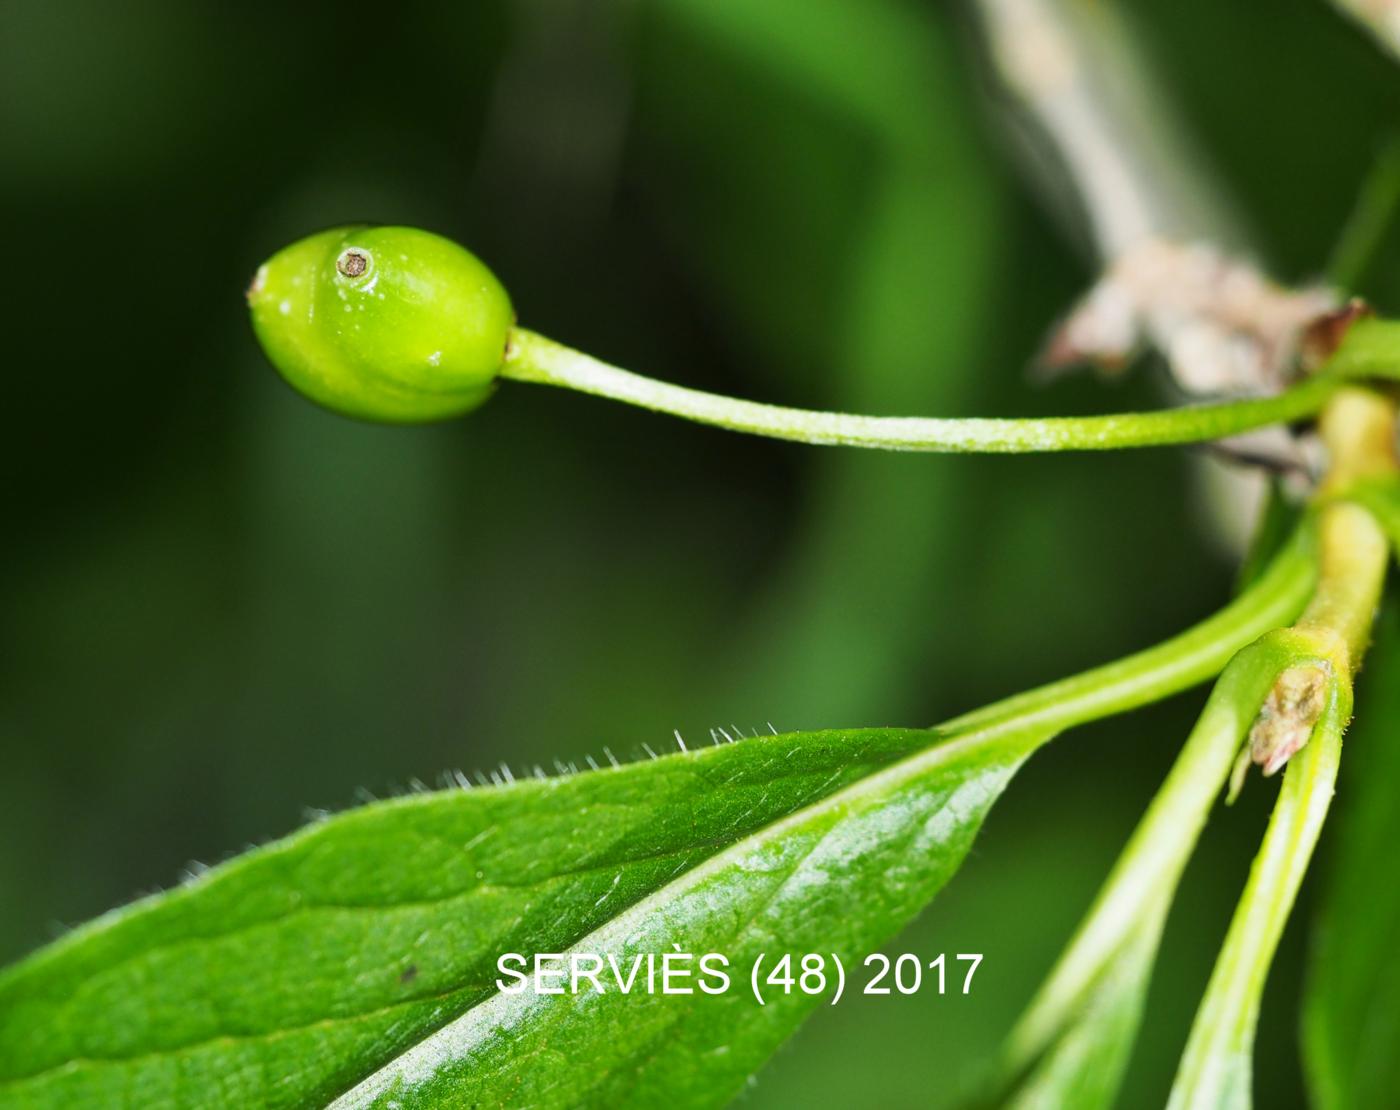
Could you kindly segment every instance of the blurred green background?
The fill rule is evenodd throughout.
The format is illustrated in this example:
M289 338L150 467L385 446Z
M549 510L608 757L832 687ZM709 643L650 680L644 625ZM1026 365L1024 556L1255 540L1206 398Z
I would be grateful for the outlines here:
M964 8L899 0L548 0L390 5L0 0L0 162L6 374L0 609L0 957L8 961L102 910L297 826L307 807L338 808L458 769L543 764L709 737L709 729L925 723L1167 636L1227 597L1235 560L1208 523L1195 459L1183 452L1015 460L861 455L750 440L531 386L509 386L469 421L416 430L362 426L319 411L290 392L265 364L247 328L241 292L258 261L288 240L320 226L360 219L423 225L468 242L499 272L527 325L616 362L688 384L793 404L889 413L1032 414L1152 406L1163 394L1151 368L1116 384L1081 378L1033 388L1023 371L1047 326L1092 276L1092 262L1024 184ZM756 1081L750 1105L946 1105L985 1061L1081 914L1188 727L1199 695L1066 737L1033 761L999 805L963 875L892 950L985 952L972 997L853 1000L820 1013ZM1252 5L1134 0L1127 13L1278 277L1296 281L1318 272L1399 105L1400 73L1319 0ZM1124 1105L1160 1103L1275 787L1258 785L1213 821L1174 910ZM1283 1108L1299 1102L1293 1015L1304 932L1294 925L1276 963L1260 1037L1259 1103ZM1394 306L1400 270L1382 259L1368 292Z

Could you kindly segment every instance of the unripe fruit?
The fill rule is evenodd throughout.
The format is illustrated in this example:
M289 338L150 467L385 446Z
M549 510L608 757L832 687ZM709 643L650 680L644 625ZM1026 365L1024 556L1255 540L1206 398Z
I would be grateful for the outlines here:
M271 362L297 390L328 408L362 419L399 423L437 420L467 412L484 402L500 369L514 316L508 296L492 273L472 254L446 238L408 227L358 225L331 229L309 236L279 251L259 268L247 293L254 329Z

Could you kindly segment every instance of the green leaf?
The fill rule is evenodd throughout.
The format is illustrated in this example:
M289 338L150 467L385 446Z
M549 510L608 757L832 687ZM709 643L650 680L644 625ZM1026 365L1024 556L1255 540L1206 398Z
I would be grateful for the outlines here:
M505 787L411 796L350 811L233 861L180 889L102 918L20 965L0 979L0 1103L12 1099L55 1106L105 1102L117 1092L136 1104L208 1102L289 1105L330 1097L494 991L495 961L500 952L548 950L570 943L728 844L931 741L926 731L878 730L764 738L600 772Z
M1070 1106L1083 1110L1112 1106L1135 1037L1164 920L1185 864L1230 772L1236 753L1279 673L1298 659L1300 645L1286 632L1275 629L1235 655L1216 684L1190 736L1087 915L1040 991L1009 1037L1003 1058L1003 1102L1019 1107Z
M1289 762L1275 808L1192 1027L1168 1103L1169 1110L1196 1110L1208 1107L1223 1110L1248 1110L1252 1105L1252 1061L1256 1028L1266 977L1331 802L1340 756L1342 735L1351 710L1350 688L1335 680L1326 710L1306 747Z
M1238 686L1223 699L1233 704L1235 721L1208 745L1193 742L1204 726L1199 725L1129 844L1102 893L1046 985L1009 1040L1000 1105L1018 1108L1072 1106L1079 1110L1110 1107L1115 1103L1137 1034L1164 925L1179 879L1208 811L1219 791L1245 728L1255 718L1258 691ZM1272 483L1239 579L1241 589L1255 583L1296 529L1299 515ZM1141 888L1141 902L1114 907L1113 890L1128 884L1135 860L1143 858L1142 845L1154 841L1171 846ZM1078 976L1065 974L1085 951L1091 954L1086 970ZM1235 670L1251 666L1245 652L1230 664ZM1102 927L1115 919L1128 922L1125 932ZM1216 691L1231 685L1222 676ZM1208 706L1201 721L1213 718Z
M1252 1055L1267 974L1334 796L1344 734L1353 711L1353 676L1368 647L1390 557L1388 538L1371 513L1351 503L1324 506L1319 517L1319 579L1317 593L1294 626L1275 635L1282 641L1296 638L1300 650L1316 658L1294 661L1323 683L1320 704L1306 710L1283 708L1277 717L1286 729L1309 728L1310 736L1290 760L1266 830L1192 1026L1168 1102L1168 1110L1247 1110L1252 1104ZM1377 410L1386 414L1375 436L1364 423L1349 436L1340 436L1335 422L1327 431L1337 474L1344 476L1367 456L1353 445L1369 441L1388 459L1391 415L1383 402ZM1264 719L1266 754L1295 751L1297 738L1270 731L1279 725ZM1285 690L1282 673L1276 693ZM1254 758L1260 755L1256 736Z
M1396 843L1400 843L1400 806L1396 806L1396 784L1400 782L1400 744L1396 744L1396 723L1400 718L1400 606L1393 597L1383 609L1375 643L1359 683L1357 715L1340 781L1330 873L1318 912L1303 1005L1303 1051L1312 1098L1320 1110L1389 1110L1400 1085L1400 967L1400 885L1383 880L1392 870Z
M1137 1033L1171 892L1143 911L1139 922L1104 966L1080 1000L1073 1021L1067 1024L1033 1069L1002 1102L1015 1110L1067 1106L1085 1110L1113 1106Z
M728 1100L822 998L768 986L762 1007L750 992L749 968L772 971L786 955L798 975L804 954L823 954L825 996L836 989L832 952L846 967L846 990L859 990L866 977L861 957L907 922L945 884L963 860L991 804L1041 736L1022 733L1000 743L954 741L888 770L737 844L580 941L572 951L614 958L623 967L650 952L723 953L734 981L723 995L605 994L496 996L390 1064L340 1101L341 1106L529 1105L536 1106L713 1106Z
M1215 616L1156 648L975 712L933 731L888 729L768 736L624 767L490 789L415 795L342 814L215 869L184 887L108 915L0 975L0 1102L30 1106L244 1104L293 1105L333 1098L374 1072L419 1080L426 1097L470 1064L473 1088L483 1100L517 1104L524 1086L555 1106L587 1100L713 1104L726 1098L817 1002L802 996L757 1006L737 991L716 999L612 995L518 1000L495 992L498 955L588 950L727 949L737 968L750 954L788 949L854 954L884 939L922 906L956 869L991 803L1032 748L1062 729L1149 702L1208 678L1243 644L1280 621L1311 588L1307 546L1294 543L1256 586ZM550 1067L561 1045L590 1046L587 1069ZM485 1060L501 1023L514 1029L512 1047ZM657 1038L657 1056L635 1052L640 1042Z

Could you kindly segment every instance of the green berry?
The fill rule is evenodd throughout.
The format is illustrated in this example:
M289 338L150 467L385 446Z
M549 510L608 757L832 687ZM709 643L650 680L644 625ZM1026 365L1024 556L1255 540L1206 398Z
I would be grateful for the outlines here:
M255 332L272 363L298 391L331 409L362 419L400 423L431 421L464 413L480 405L489 395L501 365L514 316L508 296L493 274L470 252L443 237L408 227L339 227L311 235L279 251L258 269L247 295Z

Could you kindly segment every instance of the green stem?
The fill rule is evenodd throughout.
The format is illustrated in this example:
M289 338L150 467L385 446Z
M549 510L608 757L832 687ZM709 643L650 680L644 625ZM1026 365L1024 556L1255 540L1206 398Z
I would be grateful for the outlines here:
M1115 954L1144 930L1143 907L1155 897L1161 900L1158 929L1173 887L1212 801L1217 796L1237 750L1276 674L1299 654L1279 639L1278 627L1296 617L1315 590L1316 568L1309 523L1303 524L1250 586L1217 614L1170 641L1094 670L1012 697L945 723L938 731L953 734L967 732L989 740L999 734L1050 736L1065 728L1166 697L1216 673L1229 662L1174 770L1133 838L1080 933L1007 1044L1007 1071L1011 1076L1026 1072L1079 1007Z
M1339 497L1362 506L1374 517L1388 536L1394 554L1400 555L1400 481L1391 478L1364 479L1353 484Z
M1194 745L1188 744L1190 756L1172 777L1185 800L1173 795L1159 800L1157 822L1168 830L1179 827L1181 813L1208 806L1230 765L1233 754L1283 660L1292 657L1285 646L1266 639L1253 649L1245 646L1297 616L1315 590L1316 569L1310 525L1299 527L1257 579L1224 609L1168 641L1109 664L1003 700L944 723L935 730L943 740L1018 747L1027 755L1047 739L1070 727L1160 700L1215 675L1231 659L1228 678L1222 678ZM1105 936L1111 945L1116 931L1128 942L1133 926L1142 924L1117 905L1151 895L1154 880L1164 869L1152 858L1180 843L1149 831L1136 864L1129 866L1128 889L1119 893L1109 911L1123 929L1098 930L1092 943ZM1205 800L1194 803L1190 795L1199 791L1203 750L1219 765ZM1021 1054L1027 1064L1047 1040L1041 1034L1033 1051ZM1241 683L1252 686L1243 696L1231 692ZM1223 744L1216 735L1223 729L1230 734ZM1161 916L1169 900L1161 890ZM1058 1014L1047 1014L1049 1024L1058 1024ZM1082 994L1072 987L1070 1005Z
M1008 1077L1024 1074L1078 1016L1130 944L1142 944L1147 930L1154 948L1162 924L1161 899L1172 894L1244 738L1279 676L1293 667L1325 667L1333 677L1330 700L1302 770L1291 771L1280 810L1268 849L1271 862L1253 886L1274 900L1268 913L1256 913L1243 933L1254 959L1245 984L1261 983L1278 936L1267 933L1275 922L1280 930L1329 796L1329 746L1338 743L1350 702L1350 674L1365 645L1386 564L1385 539L1373 517L1344 498L1356 482L1393 474L1394 407L1370 391L1348 389L1337 394L1323 417L1323 436L1331 455L1329 477L1314 514L1318 536L1315 592L1293 627L1273 629L1232 659L1217 683L1191 735L1073 940L1008 1040L1003 1064ZM1248 992L1230 996L1236 1013L1247 1014ZM1200 1029L1210 1028L1223 1004L1212 1000L1210 1021L1197 1021ZM1272 570L1239 600L1269 586ZM1217 1105L1205 1099L1183 1105ZM1279 852L1290 867L1279 865Z
M1331 705L1319 723L1309 744L1290 764L1262 844L1200 1008L1171 1093L1168 1110L1186 1110L1202 1106L1248 1106L1254 1034L1266 975L1327 813L1337 774L1343 729L1351 707L1350 691L1336 684Z
M946 740L1021 744L1027 752L1067 728L1160 700L1210 677L1229 664L1173 772L1125 854L1089 922L1011 1041L1012 1073L1022 1072L1041 1053L1117 950L1145 927L1141 908L1156 895L1160 903L1156 930L1170 900L1170 891L1240 744L1278 671L1304 655L1277 630L1303 610L1317 582L1310 521L1304 522L1257 578L1224 609L1168 641L1109 664L1002 700L944 723L936 729Z
M1073 1019L1098 980L1143 923L1146 906L1175 888L1210 810L1219 795L1241 743L1278 675L1289 666L1308 661L1313 655L1305 643L1266 628L1260 638L1233 657L1221 675L1177 760L1132 836L1071 943L1007 1041L1003 1066L1009 1076L1026 1071ZM1240 598L1268 587L1272 572ZM1304 605L1298 598L1293 614Z
M1330 368L1276 395L1243 400L1185 406L1165 411L1077 417L959 419L869 416L789 408L727 397L654 380L616 367L519 327L512 332L501 375L509 379L564 387L726 429L799 442L927 452L1026 453L1077 450L1101 450L1217 440L1267 425L1293 422L1315 415L1348 377L1370 374L1400 374L1400 328L1377 321L1363 321L1351 330L1364 336L1353 356L1351 335Z
M1319 511L1319 585L1312 601L1288 634L1312 643L1331 673L1326 704L1308 745L1291 761L1262 843L1192 1027L1171 1096L1170 1110L1202 1106L1248 1106L1253 1043L1265 979L1330 806L1338 769L1343 733L1351 715L1353 678L1368 643L1389 559L1389 541L1379 522L1363 506L1338 499L1325 502ZM1322 434L1332 459L1324 494L1346 490L1352 482L1398 473L1394 447L1397 414L1393 403L1367 390L1349 390L1339 393L1322 418Z
M1202 682L1219 673L1239 650L1264 633L1294 619L1307 603L1316 585L1316 564L1309 527L1300 527L1255 582L1217 613L1168 641L1089 671L1012 696L944 723L939 729L960 730L1007 724L1019 728L1040 725L1050 731L1056 731L1157 701Z

